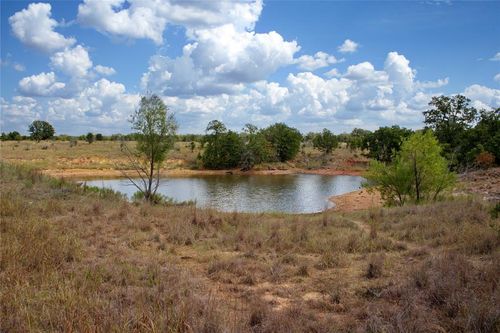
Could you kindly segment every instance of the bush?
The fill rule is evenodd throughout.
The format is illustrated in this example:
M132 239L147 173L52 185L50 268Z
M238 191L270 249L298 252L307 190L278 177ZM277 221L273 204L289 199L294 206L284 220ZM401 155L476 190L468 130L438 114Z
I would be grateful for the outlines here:
M487 151L484 151L475 156L475 163L478 167L486 169L495 165L495 156Z
M373 279L382 276L383 267L384 263L384 256L380 254L374 254L369 257L366 273L365 276L369 279Z

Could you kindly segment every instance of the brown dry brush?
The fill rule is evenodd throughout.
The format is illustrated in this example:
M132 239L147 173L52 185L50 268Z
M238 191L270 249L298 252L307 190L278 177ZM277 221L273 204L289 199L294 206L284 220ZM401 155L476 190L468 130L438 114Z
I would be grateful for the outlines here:
M498 220L491 217L483 203L464 200L372 212L370 218L377 221L377 234L371 236L339 216L323 215L297 216L224 213L189 206L171 207L127 203L119 194L46 177L33 170L0 163L0 232L0 332L56 331L137 332L331 332L339 331L407 332L498 332L500 301L498 284L499 262ZM277 287L291 281L303 281L301 285L322 293L322 298L312 302L302 301L300 295L290 300L290 305L278 311L251 289L264 282ZM195 268L204 267L203 272L192 271L182 265L179 252L187 248L208 250L217 255L199 258ZM394 240L421 246L407 251ZM357 263L359 268L354 279L345 274ZM229 285L224 294L218 293L212 285ZM246 290L241 295L230 290ZM455 250L449 255L442 249Z
M405 278L396 285L385 289L373 303L367 305L360 315L364 322L364 330L372 332L469 332L494 333L500 331L500 290L499 286L500 266L500 259L497 255L478 266L474 264L463 255L456 252L446 252L434 258L430 258L409 272Z

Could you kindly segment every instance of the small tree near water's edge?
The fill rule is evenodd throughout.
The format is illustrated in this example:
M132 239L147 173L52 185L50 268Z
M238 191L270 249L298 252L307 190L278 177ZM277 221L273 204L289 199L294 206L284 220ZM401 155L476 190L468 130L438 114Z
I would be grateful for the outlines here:
M158 95L152 94L141 98L140 105L133 115L131 120L132 128L137 134L137 145L135 150L129 148L125 142L122 142L121 149L125 154L128 160L128 164L138 177L138 179L131 178L131 175L125 173L125 175L143 196L146 201L153 202L160 183L160 170L165 159L168 151L173 147L177 125L173 115Z
M372 162L366 176L372 187L380 191L382 197L388 205L403 205L407 203L419 203L438 200L443 193L454 185L456 179L455 174L448 170L448 162L442 155L442 149L437 140L429 130L425 132L417 132L404 141L399 152L391 163L387 164L377 161Z

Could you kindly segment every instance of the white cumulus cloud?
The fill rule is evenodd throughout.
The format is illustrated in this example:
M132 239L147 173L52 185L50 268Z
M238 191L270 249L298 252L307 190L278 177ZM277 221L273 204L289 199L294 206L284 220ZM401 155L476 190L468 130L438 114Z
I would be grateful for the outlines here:
M343 44L338 47L339 52L344 53L351 53L356 52L359 46L359 44L349 39L346 39L343 43Z
M480 85L475 84L468 87L464 90L463 94L472 100L480 102L482 104L476 106L481 108L490 107L496 108L500 107L500 89L494 89Z
M49 96L56 95L61 93L65 87L64 83L56 81L55 73L53 72L47 73L43 72L37 75L34 75L21 79L19 83L19 89L22 94L26 96Z
M103 33L125 38L136 39L150 39L157 44L163 44L163 32L168 24L181 25L189 29L203 29L216 27L231 23L236 25L240 30L253 29L255 23L258 19L262 10L262 1L237 2L223 1L193 1L141 0L110 0L106 1L98 0L86 0L78 7L78 19L82 24L93 27ZM125 6L128 2L129 6Z
M99 74L107 76L114 75L116 72L114 68L100 65L96 65L94 69Z
M63 51L55 53L51 58L51 66L55 69L60 71L72 77L82 77L87 75L88 71L92 66L93 64L86 49L80 45L75 46L77 47L72 48L68 48Z
M44 52L51 52L71 46L76 42L74 38L66 38L62 35L54 30L58 25L57 21L51 18L51 5L46 3L32 3L27 8L20 11L11 16L9 20L14 36L28 46L35 48Z
M232 23L217 28L192 31L191 35L193 43L185 45L182 56L174 59L158 55L151 57L148 72L144 73L141 81L144 88L170 95L181 94L202 94L207 95L219 93L233 93L242 89L242 84L254 82L265 79L279 68L294 63L294 55L300 48L295 41L285 41L281 35L273 31L266 33L256 33L252 31L239 31Z
M308 55L304 55L300 57L296 60L299 68L305 70L309 71L313 71L317 69L329 66L331 64L335 64L343 60L339 60L334 56L320 51L313 55L314 56Z

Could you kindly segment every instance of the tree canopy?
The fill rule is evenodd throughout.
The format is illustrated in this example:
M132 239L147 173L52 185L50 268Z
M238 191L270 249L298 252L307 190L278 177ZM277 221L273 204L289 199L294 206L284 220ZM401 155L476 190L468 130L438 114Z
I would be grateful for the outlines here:
M396 126L391 127L381 127L372 133L367 133L364 139L362 147L368 150L368 156L382 162L391 162L394 156L400 149L402 143L405 138L409 137L413 132L409 129Z
M202 161L204 166L211 169L216 169L233 168L239 166L240 161L243 148L241 139L238 134L232 131L228 131L225 125L221 121L213 120L206 126L205 149L202 156Z
M337 138L332 132L325 128L322 132L314 136L313 141L313 146L317 149L321 151L325 154L328 154L332 152L338 145L338 140Z
M268 127L264 130L264 134L266 138L271 144L274 148L277 157L279 161L284 162L292 159L296 156L299 151L301 142L302 140L302 136L298 130L294 128L290 127L283 123L277 123Z
M55 131L52 125L46 121L36 120L31 123L31 124L29 128L30 135L33 140L39 141L49 139L53 137L55 133Z
M478 112L475 108L470 106L471 100L462 95L458 95L450 97L442 95L443 96L434 96L429 103L430 109L423 112L424 116L424 122L428 127L433 129L437 138L440 142L448 145L452 148L456 147L461 133L471 127L477 118Z

